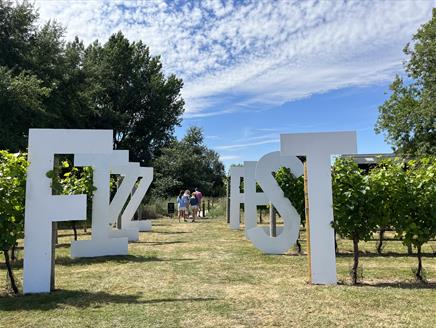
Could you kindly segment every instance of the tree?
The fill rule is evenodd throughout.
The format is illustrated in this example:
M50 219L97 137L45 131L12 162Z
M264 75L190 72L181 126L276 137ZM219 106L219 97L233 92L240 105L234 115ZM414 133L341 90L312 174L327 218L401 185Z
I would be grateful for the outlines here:
M157 196L174 196L182 189L193 189L197 186L205 195L214 196L221 196L225 194L224 182L225 178L224 166L219 159L219 155L214 151L207 148L204 144L203 132L201 128L195 127L190 127L187 131L183 139L179 141L176 140L172 142L171 146L162 149L162 155L157 158L153 164L155 171L155 178L153 190L153 194Z
M406 180L405 166L404 161L398 158L394 159L386 158L377 163L377 165L368 172L368 184L370 191L369 196L367 201L372 204L372 214L377 222L380 233L379 242L377 246L377 252L381 254L383 242L383 234L386 229L395 225L395 223L401 220L405 213L401 210L407 200L408 190Z
M175 126L180 125L182 115L184 111L184 103L180 93L183 84L182 80L173 75L166 77L162 71L162 64L159 57L152 57L149 52L149 48L141 42L130 42L119 32L111 37L103 46L96 41L86 49L83 62L88 84L95 87L90 88L87 96L92 100L93 128L109 128L114 130L114 142L115 148L130 149L133 159L144 164L150 164L152 159L159 154L161 148L168 145L174 139L173 134Z
M27 163L25 154L12 154L5 151L0 151L0 251L3 252L10 282L14 293L18 295L18 289L13 274L9 256L9 250L16 245L18 239L23 238L24 232L24 209L25 191Z
M26 140L28 132L28 128L37 125L41 116L45 112L43 101L49 95L50 89L42 86L42 81L35 76L24 72L14 75L8 68L0 66L0 136L0 149L6 149L13 151L24 150L27 146Z
M4 137L0 143L0 148L8 149L12 151L24 151L27 145L28 128L67 128L114 129L114 146L118 149L130 149L131 161L139 161L144 165L150 164L153 158L159 155L161 147L168 146L174 139L174 130L181 122L181 116L184 111L184 102L181 96L182 80L173 75L165 76L160 57L151 55L148 47L141 42L131 42L120 32L113 35L103 45L96 41L86 47L77 37L71 42L66 43L63 37L66 30L54 20L38 27L38 15L33 6L26 1L16 4L10 1L0 1L0 132Z
M369 189L367 183L367 177L364 173L352 159L343 157L336 160L333 167L332 181L333 189L333 198L334 220L331 224L335 230L341 237L350 238L353 242L354 263L351 273L353 285L358 282L359 252L358 245L361 240L366 241L370 239L376 226L376 221L371 214L372 206L376 205L368 201L368 195Z
M413 38L414 43L406 45L404 53L411 58L404 66L408 77L407 82L397 75L390 87L392 94L379 109L380 114L376 126L376 133L386 132L386 140L393 145L394 150L398 153L412 156L423 155L431 155L436 153L436 36L436 8L433 8L433 18L420 28Z
M398 236L402 237L404 245L414 245L417 249L418 266L415 275L420 282L424 280L423 274L422 257L421 249L423 244L436 237L436 185L435 181L436 173L436 157L432 156L410 161L407 164L408 167L406 173L407 192L405 200L399 209L404 214L395 221L395 226Z

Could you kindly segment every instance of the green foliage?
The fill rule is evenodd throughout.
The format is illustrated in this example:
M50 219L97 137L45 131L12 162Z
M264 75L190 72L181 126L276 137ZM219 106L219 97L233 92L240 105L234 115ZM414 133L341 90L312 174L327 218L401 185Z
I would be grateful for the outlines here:
M28 165L25 154L12 154L5 151L0 151L0 251L5 252L15 245L18 239L23 238L24 228L24 205L25 195L26 171Z
M192 190L197 186L204 195L215 197L224 195L225 191L224 184L225 176L223 163L219 160L219 156L215 151L208 149L204 143L203 131L197 127L191 127L186 133L185 137L180 141L173 141L171 146L162 149L162 155L155 160L153 164L155 171L155 179L153 189L153 194L157 196L164 197L177 195L181 189L188 189Z
M405 213L404 206L407 201L408 189L404 161L398 158L394 159L387 158L380 160L374 168L369 171L367 183L370 191L367 200L372 205L371 210L371 214L377 222L377 227L382 229L394 226L401 220Z
M411 57L404 67L411 82L407 84L398 75L390 86L392 94L379 109L379 116L376 127L376 133L385 132L387 141L391 143L398 153L414 156L421 155L431 155L436 153L436 37L436 8L434 8L432 19L421 27L414 36L412 45L408 44L404 50L405 54Z
M129 149L133 157L130 159L139 161L144 164L150 164L152 159L159 154L162 147L168 145L173 139L174 127L180 124L184 108L184 102L180 94L183 82L174 75L164 76L160 57L152 57L148 47L141 42L131 42L119 32L110 37L104 45L95 42L84 50L83 68L89 88L87 92L87 97L93 100L90 106L93 114L92 123L92 128L109 128L114 130L114 143L116 148Z
M283 191L285 196L290 200L292 204L295 208L300 216L302 225L305 226L305 210L304 187L304 176L296 178L292 173L289 168L282 167L275 173L275 178L280 187Z
M436 157L433 156L407 162L408 168L405 174L407 183L407 196L403 198L403 205L399 208L404 215L396 221L395 226L398 235L403 238L404 245L412 245L419 248L425 243L436 236Z
M54 21L38 26L38 14L31 3L25 1L18 3L7 1L0 1L0 133L2 137L0 141L0 149L8 149L12 151L24 151L27 144L28 128L69 128L114 129L114 148L130 149L131 161L138 161L145 165L150 164L153 158L159 155L161 147L168 146L173 139L175 126L179 125L184 111L184 102L181 96L182 80L173 75L164 76L160 57L150 55L149 48L140 41L131 43L121 32L112 35L106 43L102 44L96 41L85 47L77 37L74 41L66 43L63 38L65 29Z
M336 232L340 235L357 241L369 239L376 226L376 221L371 214L371 210L375 204L371 204L368 200L373 198L369 196L368 178L364 173L352 159L343 157L336 160L333 169L332 186L333 184L333 198L334 220L332 224Z

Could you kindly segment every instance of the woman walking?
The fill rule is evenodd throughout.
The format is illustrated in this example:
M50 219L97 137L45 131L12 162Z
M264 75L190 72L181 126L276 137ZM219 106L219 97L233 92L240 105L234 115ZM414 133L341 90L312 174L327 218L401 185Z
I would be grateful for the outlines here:
M185 222L187 221L188 211L189 206L190 202L190 192L189 190L185 190L184 194L181 197L180 204L183 211L182 214Z
M182 216L185 221L186 221L186 217L187 205L185 201L183 200L184 192L185 191L181 190L177 198L178 210L178 215L179 223Z
M192 213L193 217L192 222L196 222L195 221L197 217L198 207L198 200L194 192L190 198L190 206L192 209Z

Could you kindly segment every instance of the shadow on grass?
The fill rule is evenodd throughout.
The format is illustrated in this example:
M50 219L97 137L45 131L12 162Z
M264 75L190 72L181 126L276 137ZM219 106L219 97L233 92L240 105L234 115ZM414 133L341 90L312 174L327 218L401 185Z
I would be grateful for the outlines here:
M65 237L74 237L74 233L59 233L58 236L58 238ZM83 236L91 235L91 232L90 231L86 232L80 232L78 231L77 235L78 237Z
M416 257L418 256L414 253L415 254L402 253L390 252L386 252L379 254L376 252L359 252L359 257ZM335 255L338 257L352 257L355 255L351 252L343 253L344 252L340 252ZM435 257L435 254L431 253L422 253L422 257Z
M427 283L421 282L386 282L368 283L362 282L355 285L349 284L342 282L338 282L338 285L353 287L365 287L382 288L391 287L389 288L408 289L426 289L435 290L436 288L436 283L434 282Z
M193 233L190 231L151 231L151 233L166 234L180 234Z
M183 241L164 241L160 242L142 241L134 241L136 242L132 242L132 244L149 244L150 246L167 245L172 244L176 244L187 243Z
M84 265L109 262L114 263L125 264L134 262L138 263L155 262L180 261L189 261L194 259L186 258L161 258L154 256L142 256L128 255L126 256L110 256L90 258L80 258L60 257L56 258L56 264L67 266L74 265Z
M189 258L161 258L154 256L140 256L128 255L126 256L109 256L90 258L81 258L61 257L57 257L55 261L56 265L70 266L79 265L89 265L108 262L113 263L125 264L134 262L135 263L158 262L185 261L191 261L195 259ZM13 262L13 268L18 269L23 268L23 258ZM6 267L4 263L0 263L0 268L5 269Z
M77 291L65 290L55 290L55 292L48 294L17 296L7 296L0 299L0 309L3 311L21 311L40 310L45 311L58 308L73 307L81 309L90 307L95 308L110 304L153 304L179 302L200 302L217 300L216 298L208 297L203 298L199 297L185 298L142 299L142 294L128 295L121 295L111 294L104 292Z

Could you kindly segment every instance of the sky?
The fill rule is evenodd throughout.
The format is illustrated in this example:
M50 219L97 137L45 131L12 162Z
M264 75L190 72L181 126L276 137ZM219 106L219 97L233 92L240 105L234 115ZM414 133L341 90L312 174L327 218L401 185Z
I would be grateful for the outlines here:
M384 140L384 136L375 134L374 128L378 115L378 107L389 97L389 85L396 74L404 74L403 63L406 59L402 50L416 32L420 25L431 19L432 8L436 6L436 1L378 0L352 1L332 0L278 1L227 1L215 0L193 1L83 1L35 0L42 22L53 18L66 27L66 39L70 40L77 36L88 44L96 39L104 43L114 32L121 31L131 40L141 40L148 45L153 55L161 55L165 74L175 74L184 80L182 95L186 103L182 126L175 131L180 139L191 125L203 127L206 145L218 152L226 167L248 160L257 160L268 152L280 149L279 141L281 133L344 131L357 131L359 153L390 153L391 148Z

